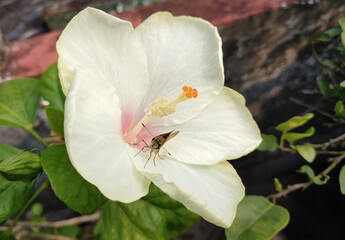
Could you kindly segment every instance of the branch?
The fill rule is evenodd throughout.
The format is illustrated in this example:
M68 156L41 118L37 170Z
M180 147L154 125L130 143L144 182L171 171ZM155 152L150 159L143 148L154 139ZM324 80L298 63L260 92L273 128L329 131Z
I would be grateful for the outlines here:
M65 226L79 225L80 224L89 222L93 222L97 221L100 217L101 215L100 211L96 211L95 213L88 215L81 216L64 220L52 222L32 222L26 221L18 222L17 225L19 227L31 227L50 228L59 228Z
M77 238L69 237L58 235L47 234L39 233L33 233L29 231L22 231L16 236L18 240L24 237L31 239L35 239L40 238L38 239L53 240L77 240Z
M282 197L286 197L286 195L294 191L301 189L303 190L313 184L313 181L308 181L308 182L293 184L295 185L288 185L287 188L277 193L273 194L267 196L267 198L272 200L274 202L278 199ZM321 180L327 176L344 158L345 160L345 153L334 158L331 164L319 174L315 177Z

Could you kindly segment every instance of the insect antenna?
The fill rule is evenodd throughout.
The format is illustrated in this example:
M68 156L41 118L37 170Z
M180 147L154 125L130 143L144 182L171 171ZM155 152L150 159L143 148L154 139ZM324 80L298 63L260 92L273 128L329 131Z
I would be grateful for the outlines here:
M142 122L143 127L152 135L153 138L154 136Z

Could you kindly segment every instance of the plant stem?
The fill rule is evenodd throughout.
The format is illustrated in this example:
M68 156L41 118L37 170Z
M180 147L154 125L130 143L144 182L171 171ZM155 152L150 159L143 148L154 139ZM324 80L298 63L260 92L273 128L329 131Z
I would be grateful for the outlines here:
M13 229L16 225L20 218L27 208L40 193L49 186L49 180L46 180L41 186L33 195L24 206L20 211L12 223L7 230L8 233L11 233Z
M272 199L273 203L274 202L279 198L284 197L291 192L295 191L299 189L305 189L314 183L312 182L314 181L309 181L307 182L299 183L291 185L288 185L287 188L277 193L267 196L268 199ZM342 154L334 158L331 164L319 174L315 177L321 180L327 176L344 158L345 160L345 153Z
M49 147L49 144L36 133L33 129L34 128L30 128L28 129L27 129L32 135L47 147Z
M85 215L72 218L64 220L52 222L27 222L29 221L18 222L17 226L24 227L33 227L48 228L52 228L56 229L61 227L68 226L79 225L84 223L95 222L99 220L101 216L101 212L100 211L96 211L95 213L89 215Z

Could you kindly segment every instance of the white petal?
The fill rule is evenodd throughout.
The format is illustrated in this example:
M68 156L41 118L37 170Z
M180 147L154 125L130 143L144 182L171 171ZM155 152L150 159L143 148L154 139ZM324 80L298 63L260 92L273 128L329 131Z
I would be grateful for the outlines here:
M65 109L65 137L67 149L72 163L78 172L88 181L96 186L107 197L112 200L116 200L124 202L132 202L147 194L150 181L143 175L135 169L130 160L127 148L128 146L124 142L121 135L121 112L119 108L119 103L113 87L101 77L97 76L90 72L83 71L76 73L66 100Z
M159 97L177 97L181 94L183 85L191 86L199 91L199 97L179 104L175 114L168 118L164 118L160 125L164 124L181 123L195 116L203 108L210 103L221 90L224 83L224 74L222 58L221 40L218 34L217 29L208 22L199 18L187 17L174 17L169 13L163 12L154 14L142 23L135 31L140 37L146 52L150 85L140 108L141 110L149 106L149 104ZM194 104L196 99L198 105Z
M241 180L232 166L226 161L211 166L191 165L182 163L171 158L167 158L163 160L157 157L155 167L152 160L144 167L146 159L143 154L132 159L137 169L143 172L157 186L171 197L179 201L183 204L190 210L198 214L208 221L225 228L230 226L236 214L237 205L244 196L244 187Z
M142 97L146 90L148 85L148 77L146 61L144 50L139 41L130 22L121 20L94 8L87 8L73 18L62 33L57 44L57 49L59 56L58 65L60 78L64 93L67 94L70 85L75 73L76 69L80 66L93 72L102 77L112 85L114 86L117 95L119 96L120 106L127 109L131 108L135 110L140 102Z
M189 121L182 124L168 127L161 127L151 128L155 132L168 132L172 130L180 131L179 134L167 142L164 146L171 154L174 158L186 163L195 164L211 165L227 159L235 159L247 154L255 149L261 142L260 130L245 105L243 96L229 88L224 87L220 95L197 116ZM162 155L166 152L161 149Z

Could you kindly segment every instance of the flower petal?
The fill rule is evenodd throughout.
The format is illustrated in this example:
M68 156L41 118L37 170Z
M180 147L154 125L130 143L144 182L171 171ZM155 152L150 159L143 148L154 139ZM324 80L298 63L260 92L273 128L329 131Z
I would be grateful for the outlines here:
M254 150L261 142L260 130L245 105L243 96L229 88L224 87L220 95L197 116L189 121L182 124L163 128L161 127L151 128L155 132L168 132L174 129L180 131L178 135L167 142L164 146L171 154L174 158L186 163L195 164L212 165L217 163L226 159L236 159ZM162 156L165 150L162 150Z
M152 15L139 26L135 30L141 40L146 52L150 85L139 110L141 111L150 105L149 104L159 97L177 97L181 94L183 85L190 86L197 89L199 93L199 98L180 103L176 111L171 117L163 118L161 124L173 124L181 123L193 117L198 113L218 95L224 83L224 72L222 58L221 40L218 34L217 29L208 22L204 20L197 18L183 16L179 17L174 17L169 13L165 12L161 12ZM198 102L197 106L194 101Z
M179 201L183 204L190 210L198 214L208 221L225 228L230 226L236 214L237 205L244 196L244 187L241 180L232 166L226 161L211 166L191 165L182 163L171 158L161 159L156 158L156 167L151 160L144 168L146 158L142 155L132 159L137 169L147 176L157 186L171 197Z
M65 137L67 149L72 163L78 172L88 181L96 186L107 197L112 200L118 200L124 202L132 202L147 194L150 182L147 178L135 169L129 157L128 150L128 145L124 143L121 133L121 113L119 106L118 98L115 93L115 89L105 80L89 71L82 71L76 73L66 100L65 109Z
M147 88L148 84L148 77L146 61L144 50L139 41L130 22L121 20L94 8L87 8L73 18L62 33L57 43L57 49L59 56L58 64L60 77L63 90L66 95L77 68L79 66L89 70L102 77L114 87L117 95L119 96L120 106L127 109L136 109L141 101L141 99Z

